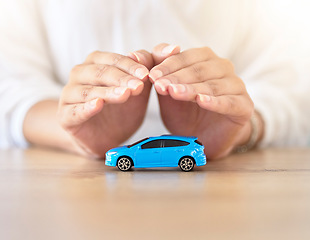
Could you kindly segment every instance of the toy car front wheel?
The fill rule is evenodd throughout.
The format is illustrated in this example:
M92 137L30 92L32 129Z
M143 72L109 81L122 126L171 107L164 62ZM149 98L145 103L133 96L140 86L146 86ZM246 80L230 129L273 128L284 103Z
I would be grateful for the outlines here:
M131 169L132 165L132 163L131 159L130 159L127 157L123 157L119 158L117 162L117 166L119 169L119 170L123 171L127 171Z
M182 158L181 158L179 162L179 166L181 170L187 172L192 170L194 166L194 160L192 158L188 157L184 157Z

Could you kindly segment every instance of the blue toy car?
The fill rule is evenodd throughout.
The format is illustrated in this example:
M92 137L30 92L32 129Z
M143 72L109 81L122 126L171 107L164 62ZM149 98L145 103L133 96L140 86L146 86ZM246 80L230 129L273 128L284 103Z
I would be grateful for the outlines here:
M192 170L195 164L199 166L205 165L207 160L206 156L204 153L204 147L197 139L197 137L191 137L167 135L163 135L161 136L145 138L133 144L111 149L106 154L106 159L105 164L108 166L117 166L122 171L129 171L133 165L136 168L161 167L175 167L179 166L181 170L188 172Z

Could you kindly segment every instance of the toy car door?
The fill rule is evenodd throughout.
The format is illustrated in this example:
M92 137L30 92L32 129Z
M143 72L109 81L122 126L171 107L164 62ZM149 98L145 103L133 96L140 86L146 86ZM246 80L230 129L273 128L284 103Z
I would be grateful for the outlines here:
M136 158L135 167L156 167L160 166L161 160L162 140L158 139L156 140L152 140L142 144L137 150L135 160Z
M184 147L191 144L185 141L170 139L165 139L163 140L162 157L161 155L162 161L162 165L165 166L170 167L174 167L178 166L178 163L179 159L185 155L186 155L186 151L185 151Z

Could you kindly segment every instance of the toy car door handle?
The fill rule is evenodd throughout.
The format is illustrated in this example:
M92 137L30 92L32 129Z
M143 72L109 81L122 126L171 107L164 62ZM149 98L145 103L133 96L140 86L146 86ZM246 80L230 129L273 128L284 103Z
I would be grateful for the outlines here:
M154 153L160 153L160 151L154 151Z

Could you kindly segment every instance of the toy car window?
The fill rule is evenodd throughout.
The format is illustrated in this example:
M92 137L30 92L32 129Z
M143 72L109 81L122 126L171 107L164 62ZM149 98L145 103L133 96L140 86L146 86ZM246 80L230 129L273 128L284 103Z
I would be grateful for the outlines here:
M170 147L185 146L190 144L190 143L185 141L177 140L170 139L166 139L162 141L164 141L164 147Z
M130 148L150 138L145 138L143 139L138 141L132 144L127 146L129 148Z
M199 144L199 145L203 146L203 145L200 141L196 140L195 139L195 143Z
M142 145L141 146L142 149L155 148L160 148L161 146L161 141L163 140L155 140L148 142Z

